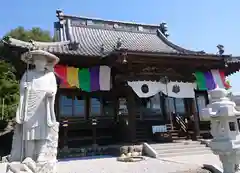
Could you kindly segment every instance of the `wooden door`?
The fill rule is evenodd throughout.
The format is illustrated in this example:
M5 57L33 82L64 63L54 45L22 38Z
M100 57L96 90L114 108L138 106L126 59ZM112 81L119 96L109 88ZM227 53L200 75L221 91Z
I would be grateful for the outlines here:
M91 94L89 97L89 118L88 116L90 123L91 121L92 134L93 140L93 144L110 144L113 142L114 130L115 109L114 100L112 97L102 94L97 95Z

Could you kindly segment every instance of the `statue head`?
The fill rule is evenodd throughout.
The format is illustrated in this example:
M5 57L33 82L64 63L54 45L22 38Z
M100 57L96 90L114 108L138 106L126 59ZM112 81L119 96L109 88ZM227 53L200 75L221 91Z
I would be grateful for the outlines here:
M27 52L22 55L21 59L26 63L32 64L35 65L36 70L41 71L45 70L45 68L49 68L53 67L59 62L59 58L56 56L48 52L41 50L32 50L34 51Z
M33 64L35 65L35 69L38 71L44 71L48 63L47 59L43 56L39 55L35 55L33 58Z

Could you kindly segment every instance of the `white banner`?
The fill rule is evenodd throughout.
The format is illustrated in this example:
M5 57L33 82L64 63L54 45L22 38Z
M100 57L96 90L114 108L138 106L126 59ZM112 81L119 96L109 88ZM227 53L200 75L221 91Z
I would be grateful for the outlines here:
M181 98L195 98L195 94L194 89L196 88L196 84L195 83L191 83L175 82L169 82L167 85L168 91L164 90L162 91L164 94L170 96L168 97Z
M195 94L194 89L196 88L196 84L194 83L173 82L171 82L167 83L169 84L164 84L160 82L146 81L130 81L129 80L128 85L131 86L135 93L141 98L145 98L150 97L155 95L161 91L162 92L170 97L181 98L195 98Z
M132 81L127 83L129 84L127 85L131 86L135 93L141 98L145 98L150 97L155 95L161 91L164 90L164 86L165 88L167 87L163 84L158 82L148 81ZM148 89L147 93L146 91L145 93L143 90L146 85Z

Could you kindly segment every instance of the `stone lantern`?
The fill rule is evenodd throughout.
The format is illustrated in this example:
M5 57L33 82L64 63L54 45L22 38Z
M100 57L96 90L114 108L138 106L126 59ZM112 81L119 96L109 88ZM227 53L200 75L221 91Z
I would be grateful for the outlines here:
M240 108L240 93L236 93L238 94L234 94L229 97L233 100L231 101L234 101L236 105L236 108L239 112Z
M234 173L237 171L235 166L239 164L240 154L240 131L239 133L240 125L240 112L235 109L236 104L230 100L227 96L227 91L224 89L217 88L209 92L210 96L211 103L206 108L202 110L202 114L206 119L210 119L211 123L211 133L213 137L209 145L214 153L214 154L218 155L222 163L223 167L223 173Z

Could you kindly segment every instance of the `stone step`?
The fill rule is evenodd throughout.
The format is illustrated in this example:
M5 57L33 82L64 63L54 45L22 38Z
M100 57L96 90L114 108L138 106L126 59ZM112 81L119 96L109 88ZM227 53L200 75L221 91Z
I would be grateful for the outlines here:
M158 157L172 157L185 155L197 155L208 154L212 154L212 152L210 148L206 147L206 145L202 144L201 145L201 141L181 140L179 141L174 141L173 143L155 144L151 144L150 146L158 153Z
M184 136L172 136L172 139L175 140L183 140L187 138Z
M156 144L150 144L151 147L155 149L162 148L174 148L181 147L179 148L183 147L186 148L184 147L194 146L198 146L202 144L198 141L189 141L191 142L186 141L182 142L183 141L179 141L177 142L168 143L158 144L160 143Z
M178 145L180 146L176 145L178 146L168 146L156 147L152 147L153 149L157 151L163 150L167 150L182 149L187 149L196 148L201 147L199 148L203 148L206 146L193 145L189 145L183 146L185 145Z
M168 153L158 154L158 158L162 158L165 157L163 158L169 157L173 157L180 156L185 155L183 156L194 155L200 155L209 154L213 154L211 150L209 149L203 149L205 150L190 151L186 151L188 150L184 151L171 153Z
M210 149L204 146L200 146L202 145L198 146L193 146L178 148L166 148L156 149L154 150L158 152L157 153L161 154L170 153L178 153L182 152L180 153L189 152L195 152L200 150L201 151L206 150L210 150Z
M173 136L178 136L180 134L177 132L171 132L169 133Z

